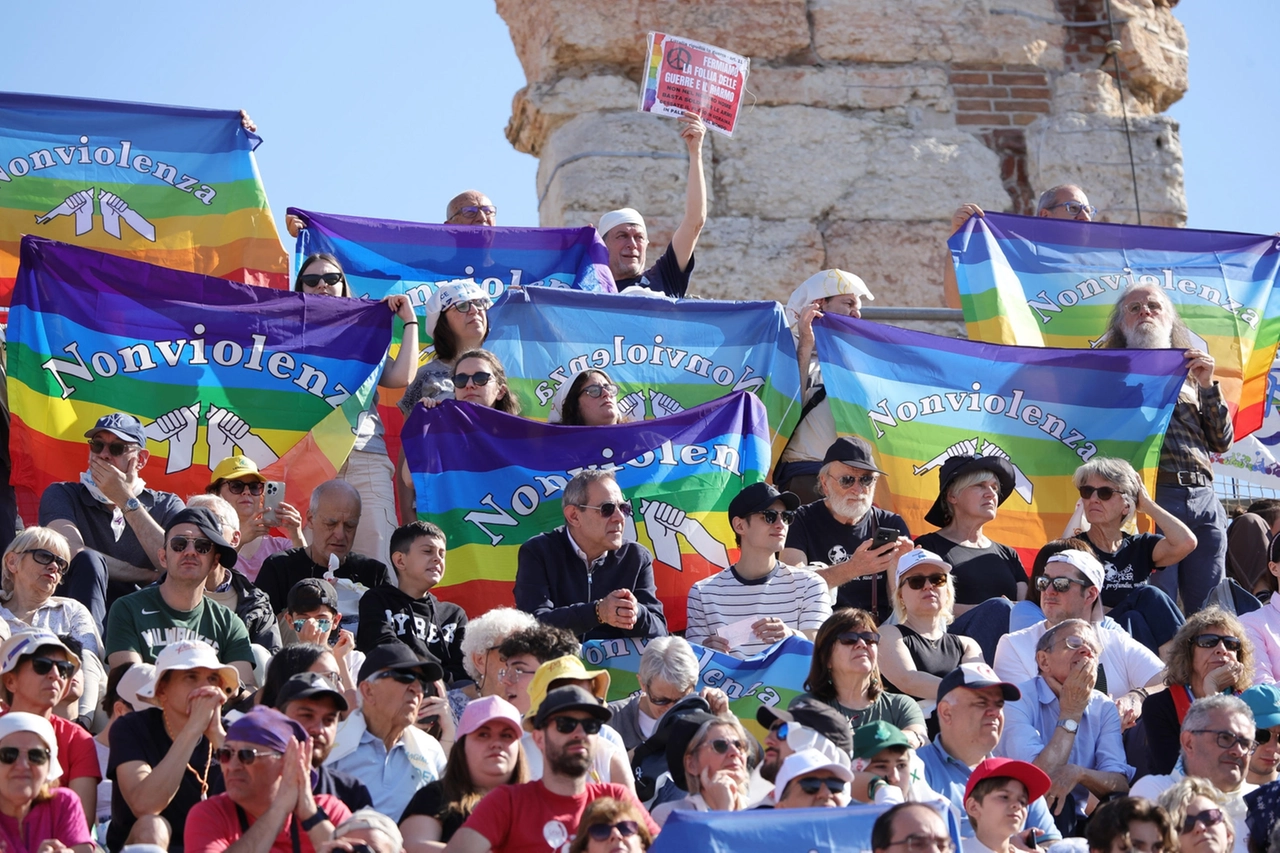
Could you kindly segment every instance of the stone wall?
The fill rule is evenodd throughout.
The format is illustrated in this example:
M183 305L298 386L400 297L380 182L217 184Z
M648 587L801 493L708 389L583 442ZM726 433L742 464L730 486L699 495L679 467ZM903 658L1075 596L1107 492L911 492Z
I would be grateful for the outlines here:
M1038 192L1059 182L1081 183L1106 221L1136 222L1129 156L1107 40L1104 0L621 0L606 5L564 0L496 0L529 81L515 96L507 136L517 149L540 157L537 185L542 226L594 224L602 212L621 206L637 207L648 219L652 257L662 249L683 212L687 160L673 120L636 112L647 31L658 30L709 42L752 58L743 114L733 139L709 132L705 150L710 217L698 247L692 293L715 298L783 299L810 273L833 265L861 274L877 295L877 305L944 305L941 281L951 214L961 201L1015 213L1032 213ZM1186 37L1170 8L1177 0L1111 0L1145 224L1184 225L1186 216L1177 123L1161 113L1186 91Z

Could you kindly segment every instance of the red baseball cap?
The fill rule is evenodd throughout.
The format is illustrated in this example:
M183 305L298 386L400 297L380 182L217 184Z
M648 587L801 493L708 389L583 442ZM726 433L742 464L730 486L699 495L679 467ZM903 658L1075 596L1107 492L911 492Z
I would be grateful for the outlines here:
M969 798L976 784L984 779L996 777L1009 777L1020 781L1028 791L1029 803L1038 799L1048 792L1052 784L1049 775L1033 764L1015 759L999 758L988 758L979 763L972 772L966 786L964 800Z

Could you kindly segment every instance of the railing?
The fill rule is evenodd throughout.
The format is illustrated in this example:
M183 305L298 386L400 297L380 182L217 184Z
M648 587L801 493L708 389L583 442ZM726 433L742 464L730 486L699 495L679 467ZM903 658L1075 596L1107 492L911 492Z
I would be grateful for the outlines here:
M860 313L864 319L880 321L963 321L963 315L960 309L925 307L895 306L869 306L863 306Z

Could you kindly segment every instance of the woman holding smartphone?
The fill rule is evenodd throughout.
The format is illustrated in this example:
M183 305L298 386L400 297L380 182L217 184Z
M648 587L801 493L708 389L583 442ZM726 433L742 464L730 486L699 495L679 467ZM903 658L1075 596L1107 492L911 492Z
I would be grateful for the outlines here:
M220 461L213 470L210 483L204 492L219 496L231 504L238 516L241 535L236 568L251 581L255 581L264 561L273 554L296 547L306 547L307 543L302 533L302 519L298 509L281 500L274 508L274 518L265 518L264 505L267 487L267 478L261 474L253 460L245 456L231 456ZM269 532L273 526L288 532L288 537L274 536Z

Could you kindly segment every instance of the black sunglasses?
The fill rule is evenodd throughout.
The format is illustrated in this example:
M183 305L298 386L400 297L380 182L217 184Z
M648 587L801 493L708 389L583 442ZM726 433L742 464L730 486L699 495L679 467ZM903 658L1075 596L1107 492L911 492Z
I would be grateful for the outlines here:
M53 553L45 549L36 548L19 552L17 553L31 555L38 564L47 566L51 564L55 565L60 573L65 573L68 568L68 561Z
M119 441L107 442L96 438L88 441L88 446L93 454L100 454L104 449L108 450L111 456L118 457L122 455L129 449L136 445Z
M580 508L597 510L603 517L608 518L613 516L616 511L621 511L624 516L631 517L633 513L632 505L629 501L617 502L605 502L598 506L584 505L576 505Z
M25 751L28 763L34 766L41 766L47 764L51 755L49 748L32 748ZM17 747L0 747L0 764L11 765L15 763L23 752Z
M197 554L205 555L213 551L214 543L209 539L180 536L174 536L169 541L169 546L172 551L176 553L181 553L185 552L189 544L193 546Z
M615 828L621 837L625 838L635 835L639 828L637 821L624 820L614 824L596 824L589 827L587 831L593 840L603 842L610 838Z
M251 495L257 496L262 494L264 490L265 484L261 482L225 481L225 484L232 494L237 495L241 495L247 489Z
M875 474L865 474L860 476L850 475L843 475L838 478L838 482L843 489L847 489L851 488L856 484L860 484L865 488L869 488L875 484L877 477Z
M1238 652L1241 648L1241 640L1233 636L1206 633L1195 636L1192 641L1194 645L1202 649L1212 649L1216 647L1221 643L1229 652Z
M881 637L879 633L866 631L846 631L840 633L837 637L837 641L844 646L854 646L859 642L863 642L869 646L878 644Z
M557 716L550 719L557 731L562 734L569 734L574 732L580 725L585 735L593 735L598 734L602 727L603 721L593 718L581 719L564 716Z
M1210 828L1222 822L1224 818L1223 812L1219 809L1214 808L1205 810L1196 814L1186 814L1181 831L1182 834L1192 833L1195 829L1197 824L1203 823L1206 828Z
M937 587L942 587L947 585L949 576L945 573L938 573L926 576L922 575L917 575L906 578L901 585L905 585L916 591L922 590L927 582L930 586Z
M456 388L464 388L473 381L476 386L482 387L487 385L494 378L491 373L483 371L479 371L472 374L460 373L455 373L452 381Z
M298 282L305 287L318 287L322 283L329 286L334 286L344 281L344 274L331 272L322 274L306 274L299 276Z
M55 667L61 679L70 680L76 669L76 665L69 661L56 660L45 657L30 657L33 671L40 676L44 676L50 673Z
M759 513L767 524L771 525L777 522L779 516L784 523L789 525L793 523L796 515L795 511L787 510L780 511L771 509L762 511Z
M594 384L586 386L579 393L584 394L593 398L599 398L604 395L615 396L618 389L618 385L606 383L607 384Z
M422 676L414 672L399 670L385 670L373 676L372 680L380 680L389 679L403 685L409 685L417 682L426 684Z
M233 749L225 746L214 751L215 758L221 764L229 764L233 756L239 759L240 763L246 766L252 765L258 757L268 758L275 757L281 757L282 753L276 751L266 750L261 751L251 748Z
M1081 498L1088 500L1096 493L1099 499L1103 501L1108 501L1114 496L1119 493L1119 490L1108 486L1101 487L1081 486L1078 490Z
M1036 579L1036 586L1039 591L1043 592L1052 586L1054 590L1059 593L1066 593L1072 585L1079 585L1085 588L1092 586L1091 583L1073 578L1066 577L1050 578L1046 576L1042 576Z
M718 755L726 755L731 746L741 754L746 755L747 751L746 744L742 741L737 739L717 738L708 742L708 744Z
M826 778L810 777L806 777L795 781L804 793L810 795L816 794L824 785L832 793L842 793L845 789L845 782L839 778L831 777Z
M1255 733L1255 740L1258 745L1263 745L1268 743L1272 737L1272 732L1268 729L1264 729L1258 728Z

